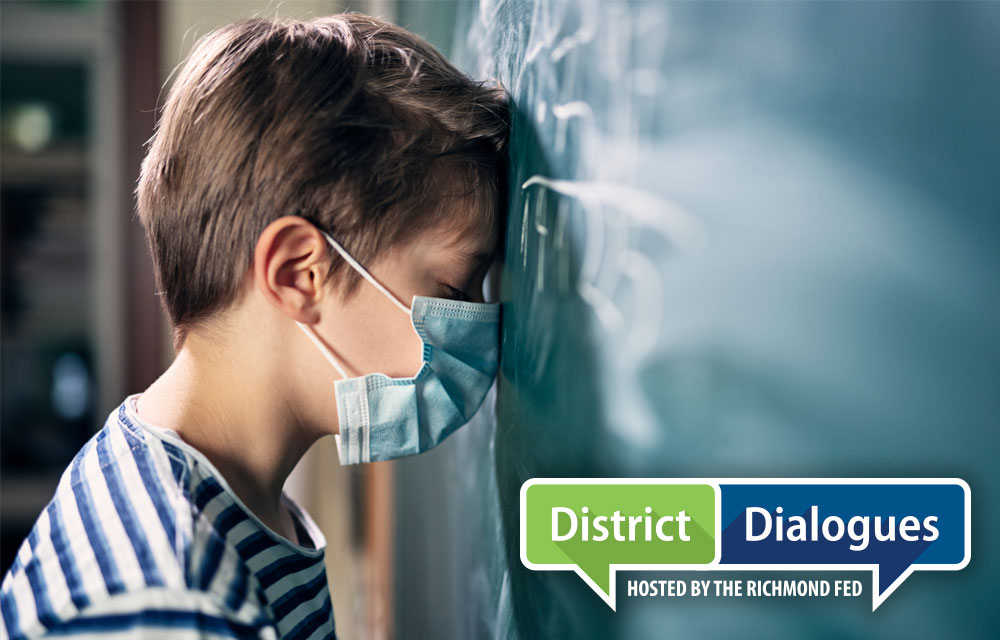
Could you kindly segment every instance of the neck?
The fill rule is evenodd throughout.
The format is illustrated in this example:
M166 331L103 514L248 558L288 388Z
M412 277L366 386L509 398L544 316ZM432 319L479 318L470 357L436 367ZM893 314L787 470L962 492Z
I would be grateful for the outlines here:
M138 399L137 408L140 417L147 422L172 429L209 459L248 508L270 528L294 540L294 528L288 515L281 507L281 493L288 476L306 451L317 438L306 433L300 426L280 389L276 387L271 367L243 350L220 348L218 342L204 346L190 336L171 365Z

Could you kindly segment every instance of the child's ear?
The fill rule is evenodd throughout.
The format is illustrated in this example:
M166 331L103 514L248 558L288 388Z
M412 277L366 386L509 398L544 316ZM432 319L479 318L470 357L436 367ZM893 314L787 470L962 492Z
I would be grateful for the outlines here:
M319 303L323 296L329 262L328 244L319 230L303 218L296 216L284 216L270 223L259 236L255 249L252 271L256 286L266 299L295 321L312 324L319 320Z

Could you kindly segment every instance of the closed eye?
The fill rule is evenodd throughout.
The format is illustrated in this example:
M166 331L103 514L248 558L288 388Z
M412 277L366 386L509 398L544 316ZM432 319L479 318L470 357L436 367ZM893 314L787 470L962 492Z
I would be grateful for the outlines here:
M448 292L450 298L461 301L471 301L468 295L463 291L450 285L443 283L445 287Z

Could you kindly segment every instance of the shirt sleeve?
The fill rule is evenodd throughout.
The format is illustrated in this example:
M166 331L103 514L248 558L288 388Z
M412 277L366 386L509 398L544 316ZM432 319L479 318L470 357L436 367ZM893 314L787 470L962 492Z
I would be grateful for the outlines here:
M259 611L245 608L237 612L228 611L213 593L191 590L174 590L163 588L154 588L110 596L92 604L47 630L42 637L157 639L201 640L232 639L272 640L277 638L276 630Z

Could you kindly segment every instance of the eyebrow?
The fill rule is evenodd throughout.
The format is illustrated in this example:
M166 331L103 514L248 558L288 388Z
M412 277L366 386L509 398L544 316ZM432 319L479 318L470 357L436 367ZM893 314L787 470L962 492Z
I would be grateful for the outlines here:
M472 249L473 250L457 250L455 253L456 257L464 263L468 265L481 265L494 259L497 255L497 251L489 252Z

